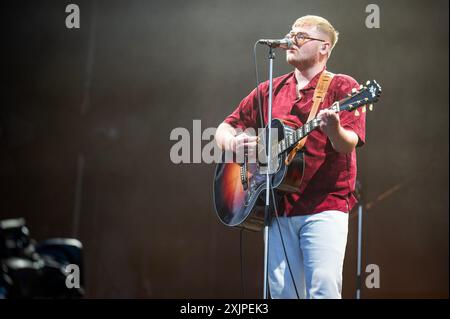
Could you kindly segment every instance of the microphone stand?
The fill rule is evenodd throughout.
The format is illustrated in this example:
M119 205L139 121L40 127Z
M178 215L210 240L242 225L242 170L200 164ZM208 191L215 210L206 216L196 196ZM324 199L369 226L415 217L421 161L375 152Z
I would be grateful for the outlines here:
M355 192L357 196L358 202L358 229L357 252L357 266L356 289L356 299L361 299L362 281L361 272L362 264L361 259L362 261L362 223L363 205L364 205L360 181L356 181L356 187Z
M270 203L271 185L270 181L271 173L271 167L272 141L272 130L271 126L272 118L272 96L273 88L272 90L273 82L273 62L275 58L273 47L269 45L269 53L268 57L269 61L269 89L268 112L268 136L266 140L267 167L266 176L266 188L265 211L264 241L264 278L263 299L268 299L268 254L269 236L270 214Z

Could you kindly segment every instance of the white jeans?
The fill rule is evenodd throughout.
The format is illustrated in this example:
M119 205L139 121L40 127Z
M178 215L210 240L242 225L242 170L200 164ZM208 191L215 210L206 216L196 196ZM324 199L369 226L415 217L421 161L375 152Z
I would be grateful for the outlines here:
M299 298L315 299L319 298L336 299L341 298L343 264L347 240L348 226L348 213L337 211L326 211L319 213L305 216L279 217L280 227L292 273L298 293ZM276 218L273 218L269 231L269 244L268 269L270 293L272 298L298 298L287 263L280 236L280 232Z

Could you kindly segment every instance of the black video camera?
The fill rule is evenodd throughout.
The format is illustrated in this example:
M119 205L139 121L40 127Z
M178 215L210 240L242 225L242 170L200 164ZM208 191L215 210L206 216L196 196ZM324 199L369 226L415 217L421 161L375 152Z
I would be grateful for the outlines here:
M48 239L37 243L30 238L24 219L16 219L0 220L0 262L1 267L0 276L0 299L36 298L77 299L83 296L82 246L81 242L75 239L63 238Z

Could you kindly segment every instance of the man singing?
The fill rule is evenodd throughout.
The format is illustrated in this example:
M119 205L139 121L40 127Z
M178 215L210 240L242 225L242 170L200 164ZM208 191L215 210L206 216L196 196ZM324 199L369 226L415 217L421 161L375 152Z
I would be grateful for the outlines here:
M359 84L350 76L341 74L333 74L326 70L326 64L338 39L338 33L328 21L322 17L307 15L296 20L287 36L293 43L292 47L286 51L286 61L294 67L294 71L273 80L273 108L272 117L295 123L299 127L306 123L313 105L313 98L317 85L327 78L329 83L324 97L318 108L317 117L321 120L320 129L309 134L302 149L305 157L305 168L302 182L297 192L286 194L283 199L283 206L280 212L280 229L277 222L272 222L269 228L269 285L271 298L341 298L343 264L347 239L348 225L348 214L357 201L353 194L356 180L356 155L355 148L365 144L365 112L349 112L337 113L327 110L333 103L346 97L353 88L359 88ZM257 92L259 91L262 104L264 122L267 126L268 114L268 82L264 82L243 99L234 112L221 123L216 132L216 141L223 150L237 152L248 149L254 153L258 137L237 133L251 127L257 130L259 118ZM280 230L286 248L286 255L281 243ZM288 261L292 272L292 278L288 266Z

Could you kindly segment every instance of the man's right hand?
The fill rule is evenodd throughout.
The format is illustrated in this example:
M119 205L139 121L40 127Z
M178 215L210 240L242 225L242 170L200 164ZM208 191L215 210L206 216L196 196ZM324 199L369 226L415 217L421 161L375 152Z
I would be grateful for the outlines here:
M234 136L231 142L232 144L232 150L237 154L246 154L251 158L256 158L256 154L258 138L257 136L252 136L245 133L241 133L240 135Z
M240 133L235 130L232 126L226 123L221 123L218 128L216 132L215 138L217 143L221 149L227 151L231 151L237 154L242 155L246 153L250 156L256 156L257 142L258 137L246 134L245 132ZM242 152L240 154L237 152Z

